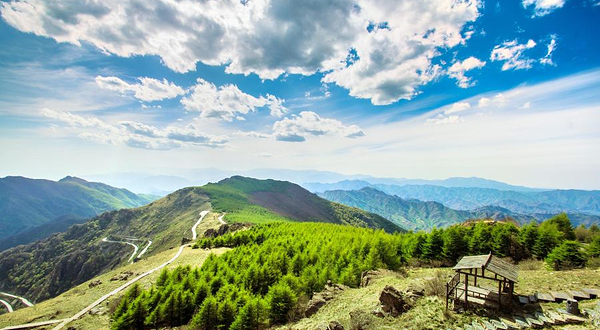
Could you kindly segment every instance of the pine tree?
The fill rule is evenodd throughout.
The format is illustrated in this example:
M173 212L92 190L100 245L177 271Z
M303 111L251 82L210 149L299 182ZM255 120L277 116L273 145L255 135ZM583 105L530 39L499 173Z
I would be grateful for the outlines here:
M429 260L438 260L442 258L443 246L444 242L443 237L443 230L435 228L429 234L423 246L422 254L424 259Z
M218 308L217 301L214 297L210 296L204 300L198 312L192 319L192 324L196 329L203 330L218 330L219 323L218 314Z
M269 312L269 317L272 325L277 324L283 324L287 322L287 316L289 311L293 308L296 301L296 296L289 286L283 282L272 287L268 294Z

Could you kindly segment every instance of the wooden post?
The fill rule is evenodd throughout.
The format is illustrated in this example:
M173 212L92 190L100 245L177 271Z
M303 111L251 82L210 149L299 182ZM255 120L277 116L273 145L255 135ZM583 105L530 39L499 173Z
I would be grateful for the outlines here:
M474 284L474 286L477 286L477 279L478 275L477 277L478 270L479 269L475 268Z
M468 274L465 273L465 293L464 291L465 297L465 308L469 307L468 306L468 297L467 299L468 293Z
M450 284L446 283L446 310L448 310L449 302L449 285Z
M501 292L502 283L500 280L498 283L498 303L499 303L498 307L500 310L502 305Z

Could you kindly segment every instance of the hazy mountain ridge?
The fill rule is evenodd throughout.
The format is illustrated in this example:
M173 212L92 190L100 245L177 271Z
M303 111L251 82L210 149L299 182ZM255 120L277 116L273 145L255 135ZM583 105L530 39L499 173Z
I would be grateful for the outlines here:
M415 199L406 199L380 191L370 187L366 187L359 190L335 190L319 193L323 197L336 202L360 208L364 210L378 214L387 218L406 229L419 230L429 230L435 227L445 227L471 219L489 218L498 220L510 217L523 224L533 221L541 221L551 217L552 213L539 213L525 214L514 212L500 206L489 205L469 210L456 210L434 201L422 201ZM600 223L600 216L575 213L567 213L575 225L583 224L588 225L594 223Z
M456 210L471 210L482 207L493 206L503 207L515 213L530 214L542 213L547 214L563 212L574 213L585 213L595 215L600 215L600 191L572 190L525 191L515 191L476 187L447 187L431 185L412 185L374 184L364 180L355 180L351 181L343 181L333 184L319 183L303 184L306 188L314 192L321 192L329 190L357 190L366 187L371 187L391 195L395 195L405 199L415 199L423 201L434 201Z
M68 176L59 181L32 179L21 177L6 177L0 179L0 239L5 238L23 231L58 219L65 216L72 216L84 218L88 218L109 210L137 207L149 203L154 197L137 195L125 189L115 188L102 183L90 182L74 177Z

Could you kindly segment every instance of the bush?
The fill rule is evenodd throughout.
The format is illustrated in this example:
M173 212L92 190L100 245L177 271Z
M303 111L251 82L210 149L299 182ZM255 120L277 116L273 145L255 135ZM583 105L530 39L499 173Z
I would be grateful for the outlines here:
M549 267L555 270L559 270L575 268L580 268L585 266L586 258L585 254L582 251L582 245L575 241L566 241L557 247L549 254L545 260Z

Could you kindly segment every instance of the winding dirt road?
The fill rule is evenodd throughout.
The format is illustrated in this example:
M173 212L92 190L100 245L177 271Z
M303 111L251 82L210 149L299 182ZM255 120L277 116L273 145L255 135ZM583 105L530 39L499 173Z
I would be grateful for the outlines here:
M4 292L0 292L0 295L9 296L7 297L15 298L21 300L22 303L29 307L33 306L34 304L30 302L30 301L23 297L11 294Z
M185 247L191 246L191 244L187 244L180 246L178 251L170 260L155 268L139 275L127 282L121 286L106 294L71 317L63 320L58 325L53 328L53 330L58 330L63 328L69 323L79 318L87 313L92 309L110 297L120 292L133 284L143 278L167 266L176 260L180 256L182 252ZM196 222L192 228L192 230L194 241L197 237L196 228L207 214L210 212L208 211L201 211L200 214L200 219ZM13 329L19 329L14 327L13 327Z
M224 213L218 217L218 221L222 224L227 224L223 219L226 214L227 213Z
M13 312L13 308L12 307L7 301L0 299L0 303L4 305L8 311L8 313L12 313Z
M130 242L124 241L116 241L108 240L108 237L104 237L106 238L102 239L102 242L115 243L120 243L127 244L133 246L134 250L132 254L128 260L128 262L133 262L133 260L139 249L139 247L135 244Z
M210 212L208 211L203 211L199 213L200 217L199 220L195 223L191 230L192 230L193 241L197 239L197 234L196 229L197 227L208 213Z

